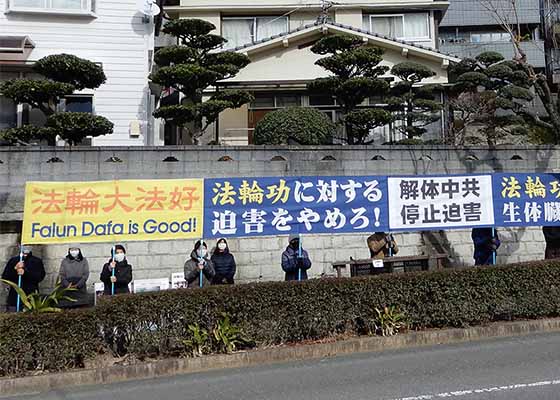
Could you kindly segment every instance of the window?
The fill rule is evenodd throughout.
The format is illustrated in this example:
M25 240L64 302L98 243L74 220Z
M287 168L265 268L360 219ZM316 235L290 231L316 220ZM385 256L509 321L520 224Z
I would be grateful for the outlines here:
M229 41L224 46L229 49L248 44L283 33L288 32L288 18L283 16L279 17L272 17L226 17L222 19L222 36Z
M365 15L363 19L363 28L371 32L393 38L413 40L411 39L429 39L430 35L429 22L429 13L407 13L409 14L389 15Z
M326 95L325 96L321 95L310 95L309 98L309 105L312 106L318 107L327 106L332 106L336 105L335 97Z
M17 127L17 106L12 100L5 97L0 94L0 130L10 128ZM0 83L7 80L19 78L19 73L3 72L0 75Z
M75 96L70 96L65 98L62 105L64 109L64 111L69 112L76 112L93 113L93 100L92 96L84 95L85 96L77 95Z
M266 93L254 93L255 99L251 104L251 108L255 109L259 108L266 109L292 107L296 106L297 107L302 106L302 95L295 93L276 94Z
M92 0L10 0L9 9L15 11L42 11L65 12L87 13L92 11Z

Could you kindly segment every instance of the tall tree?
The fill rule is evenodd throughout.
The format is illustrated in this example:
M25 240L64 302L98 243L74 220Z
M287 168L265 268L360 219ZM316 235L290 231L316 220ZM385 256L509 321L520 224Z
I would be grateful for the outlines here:
M388 101L390 110L394 112L394 120L400 123L395 124L395 128L403 133L409 140L423 135L426 131L426 127L440 119L443 106L440 101L434 100L435 96L439 94L442 89L441 85L433 84L427 84L419 86L424 80L430 78L436 73L424 65L412 62L405 62L395 65L391 70L391 74L401 79L391 89L391 96Z
M37 61L32 67L34 71L45 78L39 79L16 79L7 81L0 85L0 93L18 104L27 104L34 108L41 110L47 118L46 127L41 127L30 125L5 130L0 133L0 138L11 143L26 144L33 140L46 140L52 145L58 136L67 141L70 145L79 143L87 136L95 137L112 133L113 129L113 124L102 116L96 116L86 113L62 112L58 111L61 100L78 90L89 89L96 89L106 81L106 77L100 65L73 55L65 54L58 54L45 57Z
M367 98L386 94L389 89L389 83L380 78L389 68L381 65L383 50L379 48L365 45L360 38L342 35L333 35L322 38L310 48L313 53L326 56L316 61L316 65L320 66L330 72L331 76L324 78L319 78L307 85L310 92L334 97L340 107L342 115L340 123L345 127L347 144L366 144L371 142L368 138L371 129L388 124L391 120L390 112L380 109L366 109L360 106Z
M457 99L451 103L461 116L469 115L469 120L458 121L455 125L459 135L466 136L461 130L466 131L470 125L477 124L485 137L489 146L495 146L500 138L507 134L518 134L523 132L525 127L525 120L522 116L523 112L529 102L533 99L527 74L522 66L511 60L505 60L501 54L494 52L487 52L481 54L474 59L464 59L452 68L452 73L458 76L451 91L457 95Z
M245 55L229 51L218 51L226 41L223 37L209 33L216 28L212 23L197 19L178 19L167 22L162 30L164 33L177 37L180 44L160 49L155 55L155 61L159 68L149 76L152 81L166 88L173 88L182 94L182 104L175 105L161 106L154 112L154 116L165 120L185 129L195 144L198 144L200 138L209 126L217 120L220 113L227 109L238 108L252 100L250 93L240 90L230 90L220 91L204 101L205 91L220 81L234 77L239 71L250 63L249 58Z

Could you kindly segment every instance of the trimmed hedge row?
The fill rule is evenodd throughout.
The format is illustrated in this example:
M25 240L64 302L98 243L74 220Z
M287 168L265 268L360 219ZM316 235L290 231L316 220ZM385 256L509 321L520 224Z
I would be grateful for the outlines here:
M192 337L187 325L196 324L210 332L225 312L257 346L322 338L343 333L360 334L368 332L374 324L376 307L395 305L406 315L412 329L459 327L483 324L491 321L556 317L560 315L560 262L539 262L491 268L480 268L347 279L325 279L302 282L281 282L212 287L200 290L179 290L105 298L96 309L47 315L5 315L0 318L0 375L20 374L39 369L55 370L82 366L83 359L109 349L121 355L128 354L138 357L180 355L185 353L185 341Z

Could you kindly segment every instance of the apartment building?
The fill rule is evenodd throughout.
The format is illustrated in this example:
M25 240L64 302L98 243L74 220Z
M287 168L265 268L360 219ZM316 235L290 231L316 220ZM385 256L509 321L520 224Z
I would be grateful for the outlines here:
M506 59L510 59L514 56L514 52L510 37L500 25L500 21L506 21L515 26L518 22L521 29L520 35L523 41L520 45L526 53L528 60L535 68L545 69L545 42L542 37L541 14L541 7L545 6L538 0L518 0L514 2L502 0L450 0L450 5L439 26L440 51L463 57L473 57L483 52L494 51L501 53Z
M231 87L242 88L252 91L256 98L254 102L238 110L229 110L223 113L216 127L205 137L206 141L217 140L222 143L241 144L251 143L251 134L256 124L267 113L279 108L290 106L306 106L320 109L333 120L337 120L337 106L329 96L310 96L306 90L306 84L316 78L326 76L326 72L314 63L319 57L310 51L311 45L325 35L336 34L354 35L370 45L385 49L384 64L390 67L406 60L422 63L430 67L436 74L429 83L447 83L447 66L458 59L437 51L438 37L437 26L448 5L447 1L419 0L397 1L346 0L331 3L318 0L182 0L178 5L166 6L166 11L172 18L198 18L210 21L216 26L216 33L228 38L227 49L247 54L253 62L234 78L221 83L224 88ZM389 126L378 132L381 141L389 139L391 134ZM373 98L366 106L378 105ZM388 73L386 78L395 81ZM177 143L183 139L178 136Z
M94 138L91 144L102 146L114 145L125 146L160 144L161 140L151 135L151 98L147 80L154 46L154 26L152 18L146 18L139 10L143 3L137 0L0 0L0 81L22 77L35 77L30 67L37 60L47 55L63 53L72 54L101 64L107 76L107 82L95 91L85 90L65 99L61 105L62 110L90 112L106 117L114 123L114 134L102 137ZM31 123L40 125L45 118L40 111L13 104L10 100L0 96L0 129Z

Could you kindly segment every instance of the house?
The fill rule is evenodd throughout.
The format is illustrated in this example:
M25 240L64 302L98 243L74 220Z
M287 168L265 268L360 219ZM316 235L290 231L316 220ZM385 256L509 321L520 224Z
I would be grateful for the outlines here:
M297 2L290 0L259 1L255 0L190 0L181 2L179 6L166 7L167 14L177 18L198 18L208 20L216 26L216 32L228 39L227 49L247 54L252 62L234 78L220 83L220 88L241 88L252 91L256 101L237 110L224 111L212 132L208 132L203 140L231 144L251 144L252 132L257 122L268 112L288 106L303 106L319 108L335 122L338 118L338 107L330 96L311 96L306 90L307 83L319 77L327 76L327 72L314 64L321 57L310 51L311 45L325 35L338 34L354 35L369 45L385 49L383 65L392 66L403 61L414 61L430 67L437 74L425 83L448 83L447 68L451 62L458 62L458 58L437 51L437 26L448 3L444 1L421 0L384 2L348 0L343 3L333 3L317 1ZM391 129L385 127L372 134L378 135L380 141L397 140L402 137L392 137ZM380 105L375 99L370 99L366 106ZM394 82L396 78L387 74L385 78ZM442 125L435 128L441 135Z
M159 144L160 140L150 135L152 105L147 77L153 55L154 37L154 25L152 20L139 12L139 0L0 0L0 81L22 77L35 77L30 68L33 62L47 55L63 53L73 54L102 65L108 81L95 91L82 91L66 99L60 106L62 110L91 112L105 117L114 123L114 134L92 139L92 144L99 146L130 146ZM40 111L17 106L7 99L0 96L0 129L17 126L28 123L41 123L45 118Z

